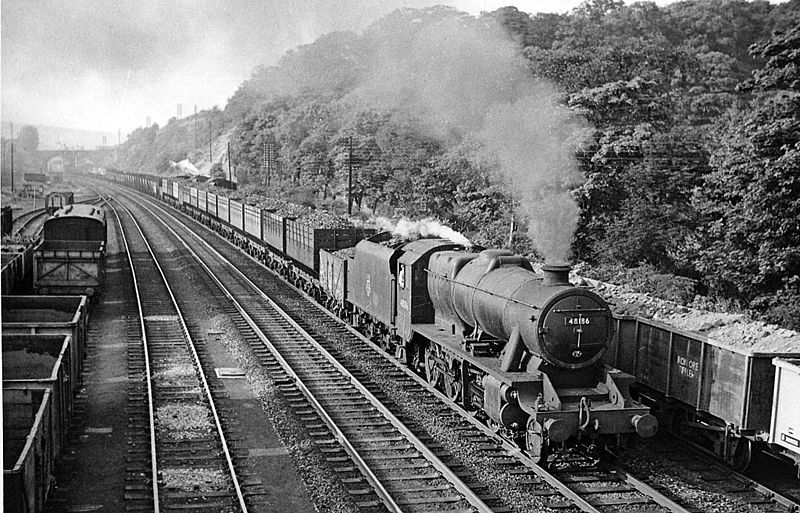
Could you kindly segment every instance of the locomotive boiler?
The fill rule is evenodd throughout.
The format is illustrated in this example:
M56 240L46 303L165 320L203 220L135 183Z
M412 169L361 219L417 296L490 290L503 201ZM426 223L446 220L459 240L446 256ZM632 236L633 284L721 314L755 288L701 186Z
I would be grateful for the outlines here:
M455 252L441 252L432 257L429 269L430 278L428 284L434 308L442 322L450 324L462 332L473 327L483 331L499 340L509 341L502 368L509 370L518 367L523 348L557 368L576 370L593 365L602 358L609 345L612 334L612 322L610 310L603 299L593 292L572 287L568 280L569 267L545 266L543 276L536 275L527 261L506 251L498 250L485 250L480 255Z

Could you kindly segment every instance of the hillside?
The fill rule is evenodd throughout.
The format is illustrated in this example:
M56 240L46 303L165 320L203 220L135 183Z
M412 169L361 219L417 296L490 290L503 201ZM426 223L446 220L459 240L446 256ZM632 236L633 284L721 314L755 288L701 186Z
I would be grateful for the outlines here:
M650 288L691 297L699 293L794 328L800 323L800 177L800 78L794 57L800 48L800 0L774 5L764 1L692 0L661 7L643 1L627 6L616 0L590 0L569 13L528 15L510 6L476 18L445 7L397 10L359 33L332 33L286 54L276 66L256 68L223 109L198 113L199 133L212 133L217 164L229 140L238 176L263 184L267 167L273 189L302 192L307 201L343 211L349 170L354 169L352 195L357 212L439 219L485 246L503 246L547 261L582 261L599 276L617 268L643 269L659 277ZM186 119L135 131L121 148L126 168L162 172L185 157L201 165L208 147L194 148L194 133Z

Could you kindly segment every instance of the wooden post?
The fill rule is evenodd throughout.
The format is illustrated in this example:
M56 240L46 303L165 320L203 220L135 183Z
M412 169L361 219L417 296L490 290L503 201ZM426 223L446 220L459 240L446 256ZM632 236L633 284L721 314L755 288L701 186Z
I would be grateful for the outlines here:
M228 164L228 181L232 183L232 173L231 168L232 170L231 159L231 151L230 142L227 143Z
M348 182L347 205L347 214L352 216L352 173L353 169L352 165L353 151L353 139L351 135L349 138L349 156L348 160L349 164L348 175Z

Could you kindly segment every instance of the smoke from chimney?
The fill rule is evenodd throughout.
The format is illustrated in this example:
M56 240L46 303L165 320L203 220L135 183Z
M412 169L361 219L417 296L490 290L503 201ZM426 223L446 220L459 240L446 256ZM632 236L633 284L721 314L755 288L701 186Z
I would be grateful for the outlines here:
M374 107L388 109L419 122L419 129L436 136L445 144L457 145L467 136L473 136L478 141L487 160L497 162L510 190L514 193L529 220L529 234L547 262L564 262L568 260L579 211L569 191L583 180L573 154L588 123L561 105L555 87L532 76L518 46L509 39L503 30L486 17L479 19L456 15L423 28L416 36L400 41L387 41L374 52L374 63L356 94L359 99Z

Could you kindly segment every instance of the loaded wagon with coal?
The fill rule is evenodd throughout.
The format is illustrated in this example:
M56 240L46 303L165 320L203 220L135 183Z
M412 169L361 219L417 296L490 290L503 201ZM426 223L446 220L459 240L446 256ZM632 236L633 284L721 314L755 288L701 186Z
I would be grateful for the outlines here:
M68 335L4 335L2 341L3 409L4 511L42 511L53 488L55 468L62 455L73 411L73 384L77 377L71 372L74 340Z
M75 377L72 381L73 393L77 393L82 380L83 360L86 355L86 341L88 325L88 311L87 298L83 296L30 296L11 295L2 297L2 333L3 337L27 334L34 335L68 335L72 338L71 350L69 374Z
M606 363L636 377L638 393L658 407L661 424L704 445L735 468L744 469L749 463L755 447L767 449L770 438L775 444L773 404L777 394L775 357L800 359L800 348L788 343L751 345L722 342L695 332L685 330L654 320L631 316L616 317L617 333L605 357ZM780 405L785 405L787 398L795 409L800 397L798 388L785 387L791 380L791 366L782 365L777 369L786 368ZM800 441L796 451L800 460Z

